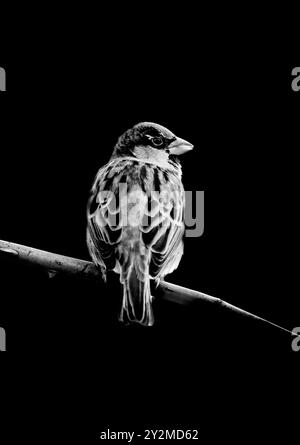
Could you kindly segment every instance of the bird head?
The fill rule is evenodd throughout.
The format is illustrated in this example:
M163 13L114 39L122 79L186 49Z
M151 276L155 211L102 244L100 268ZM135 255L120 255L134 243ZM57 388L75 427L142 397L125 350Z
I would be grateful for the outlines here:
M171 154L171 156L177 156L193 149L193 145L185 140L174 135L171 131L164 127L155 123L145 122L136 125L128 130L120 136L113 152L113 157L117 157L132 156L137 158L154 160L158 162L167 160Z

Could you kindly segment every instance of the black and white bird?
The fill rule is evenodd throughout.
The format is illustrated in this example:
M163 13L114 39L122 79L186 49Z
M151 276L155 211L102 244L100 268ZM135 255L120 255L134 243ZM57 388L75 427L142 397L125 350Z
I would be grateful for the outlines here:
M192 149L193 145L183 139L177 137L163 126L153 123L144 122L136 125L121 135L116 144L109 162L98 171L90 195L87 212L88 221L87 232L87 245L93 261L100 266L104 280L108 269L119 274L123 289L123 296L120 320L126 323L135 322L149 327L154 321L151 302L150 282L151 278L157 283L177 268L183 253L184 215L185 201L184 190L181 179L182 170L177 156Z

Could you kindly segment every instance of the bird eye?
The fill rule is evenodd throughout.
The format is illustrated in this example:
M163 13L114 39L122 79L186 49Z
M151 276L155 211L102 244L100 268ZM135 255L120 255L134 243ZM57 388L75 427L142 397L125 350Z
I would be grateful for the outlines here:
M153 139L152 137L152 142L154 146L161 146L163 143L163 139L160 137L154 137Z

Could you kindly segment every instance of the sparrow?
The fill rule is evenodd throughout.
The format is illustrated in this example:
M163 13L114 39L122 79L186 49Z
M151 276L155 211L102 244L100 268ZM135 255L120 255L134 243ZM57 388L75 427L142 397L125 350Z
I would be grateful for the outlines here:
M182 180L182 171L178 156L192 149L193 145L175 135L165 127L152 122L141 122L129 129L119 137L109 162L98 171L91 190L87 208L87 246L94 263L101 268L102 278L106 281L108 270L119 274L123 290L122 306L119 319L126 324L137 323L147 326L152 326L154 321L150 285L150 279L157 284L177 268L183 254L183 247L185 198Z

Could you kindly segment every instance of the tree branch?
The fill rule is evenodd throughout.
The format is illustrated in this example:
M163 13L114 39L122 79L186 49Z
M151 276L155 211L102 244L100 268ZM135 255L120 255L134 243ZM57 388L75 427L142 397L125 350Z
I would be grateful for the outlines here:
M10 242L0 240L0 250L8 255L25 262L47 269L50 274L63 273L92 280L99 279L101 275L99 269L91 262L57 254L41 250ZM218 298L206 294L164 281L161 281L158 288L160 298L175 302L181 304L187 304L196 300L200 300L212 303L249 318L257 320L261 322L269 324L290 334L298 337L298 334L265 319L246 311Z

